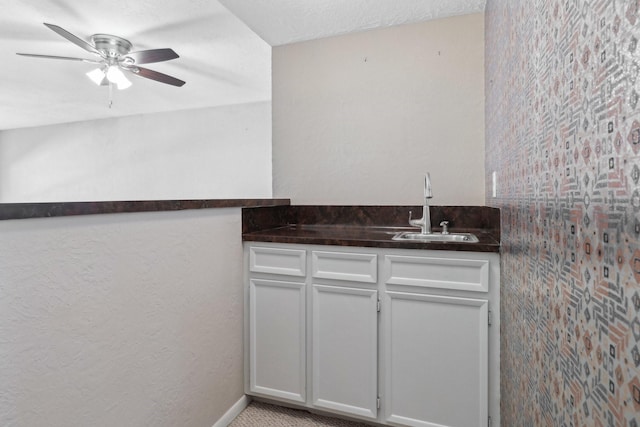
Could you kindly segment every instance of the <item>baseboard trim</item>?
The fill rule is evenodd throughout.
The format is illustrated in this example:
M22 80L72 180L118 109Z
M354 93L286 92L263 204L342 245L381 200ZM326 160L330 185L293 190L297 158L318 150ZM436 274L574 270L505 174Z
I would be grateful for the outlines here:
M212 427L226 427L247 407L251 400L249 396L243 395Z

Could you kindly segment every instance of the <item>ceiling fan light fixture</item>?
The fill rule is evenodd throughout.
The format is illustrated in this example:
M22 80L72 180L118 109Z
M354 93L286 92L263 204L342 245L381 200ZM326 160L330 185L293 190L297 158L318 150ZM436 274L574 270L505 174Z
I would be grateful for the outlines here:
M112 65L107 70L106 74L106 78L112 83L116 84L119 90L123 90L129 88L132 84L126 77L122 71L120 70L118 66Z
M103 85L108 84L108 81L105 82L106 78L106 76L104 72L101 68L95 68L95 69L91 71L86 73L90 80L94 82L97 85Z

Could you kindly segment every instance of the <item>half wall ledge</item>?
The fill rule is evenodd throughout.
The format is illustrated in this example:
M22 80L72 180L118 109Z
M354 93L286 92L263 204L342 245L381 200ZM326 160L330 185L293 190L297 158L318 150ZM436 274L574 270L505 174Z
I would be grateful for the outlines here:
M190 200L154 200L132 201L107 201L73 202L20 203L0 203L0 220L39 218L81 215L104 214L184 210L195 209L204 209L246 207L260 207L290 205L290 199L194 199Z

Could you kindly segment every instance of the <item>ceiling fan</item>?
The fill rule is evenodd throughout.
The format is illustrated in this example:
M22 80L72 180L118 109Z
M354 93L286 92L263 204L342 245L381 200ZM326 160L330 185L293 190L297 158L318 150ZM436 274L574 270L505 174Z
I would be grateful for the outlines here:
M84 40L56 25L44 23L48 28L96 57L95 59L89 59L72 57L22 53L17 53L18 55L39 58L78 61L97 65L97 68L87 73L88 77L97 84L111 87L115 85L120 89L125 89L132 85L123 72L133 74L163 83L179 87L183 86L186 82L174 77L146 68L140 67L139 64L153 63L171 60L180 57L170 48L144 50L131 52L133 45L127 40L117 36L106 34L95 34L90 37L91 43Z

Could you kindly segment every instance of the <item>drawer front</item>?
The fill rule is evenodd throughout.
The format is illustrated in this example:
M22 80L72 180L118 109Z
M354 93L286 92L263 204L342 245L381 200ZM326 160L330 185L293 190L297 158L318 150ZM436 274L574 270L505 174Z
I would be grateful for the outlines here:
M305 250L264 247L255 247L251 246L249 250L249 268L251 272L266 273L302 277L306 276L306 252Z
M489 292L489 261L481 259L461 259L426 257L396 256L389 255L385 257L385 280L386 284L401 285L479 292Z
M318 278L358 282L373 283L377 282L377 254L350 253L318 251L312 251L312 274L313 278Z

